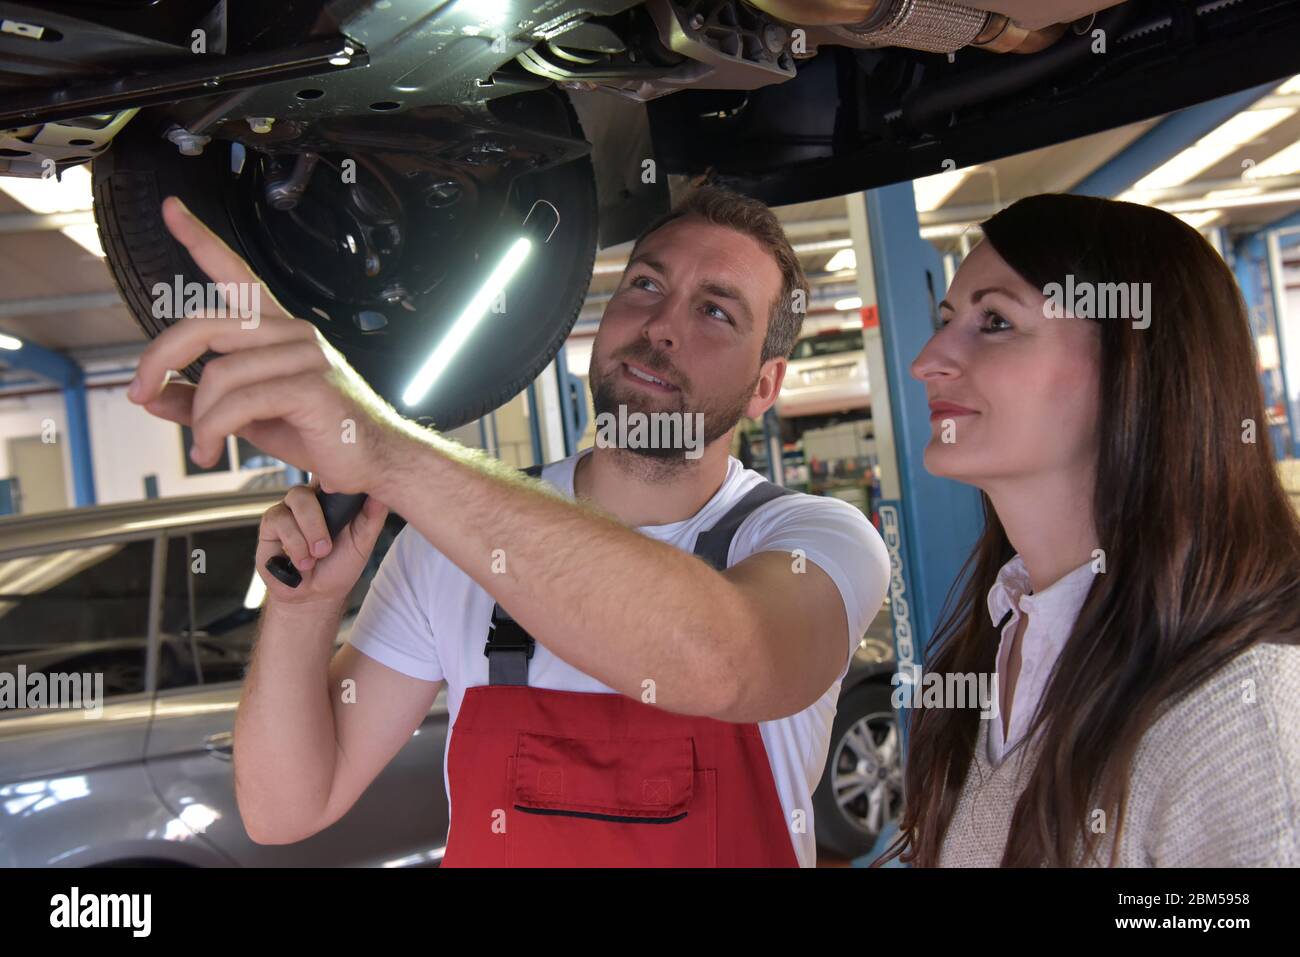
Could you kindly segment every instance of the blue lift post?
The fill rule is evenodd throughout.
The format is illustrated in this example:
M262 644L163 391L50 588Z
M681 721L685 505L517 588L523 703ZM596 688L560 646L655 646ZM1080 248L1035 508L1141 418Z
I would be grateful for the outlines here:
M924 469L923 454L932 434L924 385L910 375L910 365L934 332L938 303L946 293L943 263L936 249L921 236L912 184L907 182L868 191L865 196L870 252L885 360L890 415L901 494L898 502L881 502L880 515L893 566L890 593L899 673L908 674L924 663L927 645L939 623L946 599L984 524L979 494L975 488L931 475Z
M560 399L560 408L566 456L573 456L578 450L578 445L587 427L588 417L585 394L582 380L568 371L566 347L562 344L554 360Z
M95 504L96 498L87 409L85 377L80 365L67 356L23 340L21 348L3 353L5 361L10 367L24 369L53 382L63 390L67 423L66 431L69 445L69 456L73 474L75 506L82 507Z
M859 274L858 281L864 303L874 301L879 312L880 346L868 342L874 430L884 496L876 505L891 563L890 608L898 675L917 680L949 592L983 527L979 493L974 488L930 475L924 468L923 455L932 434L924 385L910 375L910 365L933 333L937 306L947 290L944 263L933 246L921 236L913 186L908 182L846 197ZM889 846L898 834L896 822L882 831L871 851L852 862L865 867ZM907 685L899 683L904 703L898 714L905 756L909 715Z
M1290 348L1300 348L1300 343L1289 343L1287 291L1282 260L1282 230L1293 231L1300 228L1300 216L1292 216L1280 221L1282 226L1275 225L1266 231L1265 240L1275 337L1278 353L1280 386L1283 410L1290 439L1290 449L1280 446L1275 451L1277 459L1300 458L1300 417L1297 413L1300 383L1292 380L1290 373Z
M558 414L563 445L563 458L576 454L577 445L587 425L587 412L580 380L568 372L566 352L562 344L554 359L554 370L558 401ZM547 451L542 432L542 416L551 414L549 399L543 403L538 391L540 377L527 385L526 390L530 439L534 464L545 464L550 456L554 456L556 450Z
M1263 330L1261 316L1272 315L1274 333L1279 352L1281 399L1286 423L1276 427L1272 438L1275 458L1300 457L1300 439L1293 409L1293 394L1287 368L1288 344L1286 337L1284 296L1276 293L1284 289L1280 257L1274 253L1276 240L1269 237L1280 230L1292 230L1300 227L1300 213L1293 213L1240 238L1235 245L1232 266L1244 299L1251 322L1252 334L1257 335ZM1269 382L1262 381L1266 402L1272 402L1276 397ZM1263 289L1263 280L1266 275L1273 294L1266 299Z
M568 372L566 349L562 344L553 361L564 457L573 456L578 450L578 444L587 427L588 417L585 397L581 379ZM539 397L537 386L540 377L527 385L526 392L529 415L529 428L531 444L535 463L542 464L547 458L542 430L542 416L549 413L549 399L544 404Z
M540 418L541 410L537 395L536 382L531 380L526 387L526 396L529 420L529 428L533 465L540 465L545 464Z

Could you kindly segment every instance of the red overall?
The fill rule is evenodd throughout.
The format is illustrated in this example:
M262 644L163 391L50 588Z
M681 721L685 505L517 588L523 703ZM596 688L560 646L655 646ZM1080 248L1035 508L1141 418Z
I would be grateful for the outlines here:
M753 867L797 865L789 822L785 819L758 726L671 713L622 695L538 689L527 686L527 663L534 640L497 605L485 653L489 658L490 684L467 689L452 731L448 759L452 821L442 866ZM786 490L766 482L746 494L715 526L699 536L694 552L722 569L734 530L751 510Z

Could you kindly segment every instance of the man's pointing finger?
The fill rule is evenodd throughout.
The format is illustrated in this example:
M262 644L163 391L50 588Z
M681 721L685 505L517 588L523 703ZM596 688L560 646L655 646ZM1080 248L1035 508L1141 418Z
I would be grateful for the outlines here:
M257 301L265 300L268 306L260 311L268 316L289 315L265 287L243 259L201 221L176 196L167 196L162 205L163 219L172 235L185 247L194 261L213 282L222 284L231 283L258 284L260 288Z

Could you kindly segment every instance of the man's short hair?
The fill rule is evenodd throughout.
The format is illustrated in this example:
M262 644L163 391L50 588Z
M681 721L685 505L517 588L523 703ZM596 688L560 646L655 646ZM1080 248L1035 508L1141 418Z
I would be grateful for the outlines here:
M782 287L769 313L769 323L763 345L760 361L789 356L799 335L806 310L808 286L805 274L779 220L769 207L760 201L717 186L705 184L697 186L673 208L650 224L635 241L629 260L635 256L637 248L652 233L674 220L689 216L698 216L715 225L726 227L749 236L770 252L779 267L782 277ZM795 309L796 289L799 293L799 310Z

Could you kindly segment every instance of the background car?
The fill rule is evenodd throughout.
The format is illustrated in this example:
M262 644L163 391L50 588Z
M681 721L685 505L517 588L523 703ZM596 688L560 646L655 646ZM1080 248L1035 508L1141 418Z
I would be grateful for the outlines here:
M0 519L0 672L104 673L103 714L94 720L78 710L0 711L0 866L425 866L439 863L450 821L441 768L448 729L445 688L440 692L421 726L348 813L324 831L296 844L259 846L246 835L235 800L232 762L235 713L265 590L252 565L262 512L282 498L283 490L163 499ZM847 859L865 853L901 803L901 766L895 715L889 705L892 652L887 637L870 635L861 643L843 685L826 774L814 797L816 837L830 855ZM404 523L393 514L348 601L336 645L343 643L386 549Z
M776 407L779 415L785 418L869 409L871 404L866 354L861 329L829 329L799 339L794 346Z

